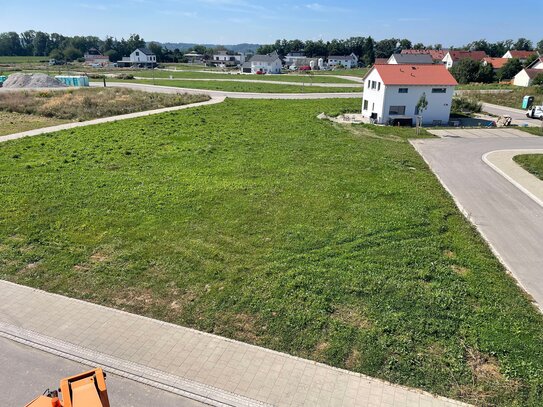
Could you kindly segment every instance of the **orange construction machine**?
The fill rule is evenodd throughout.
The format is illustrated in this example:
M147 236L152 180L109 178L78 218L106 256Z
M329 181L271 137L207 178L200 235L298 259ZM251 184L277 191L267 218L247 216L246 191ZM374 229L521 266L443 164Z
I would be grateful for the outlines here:
M51 391L47 390L45 393L26 405L26 407L110 407L105 381L105 374L101 368L98 368L70 377L62 379L58 390ZM59 391L62 396L62 402L59 398Z

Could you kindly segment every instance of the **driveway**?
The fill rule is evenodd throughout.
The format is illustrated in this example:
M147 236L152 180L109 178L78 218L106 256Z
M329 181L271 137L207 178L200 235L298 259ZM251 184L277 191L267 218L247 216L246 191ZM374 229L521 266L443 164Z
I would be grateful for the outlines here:
M482 158L486 153L498 150L521 149L543 149L543 137L507 138L495 138L471 139L453 138L412 140L411 142L426 161L444 186L451 194L462 211L477 228L490 245L497 256L525 290L532 296L539 308L543 311L543 208L522 191L484 162Z
M536 136L521 130L513 128L487 128L483 129L469 128L464 128L462 129L428 130L428 132L441 138L467 138L471 139L486 138L534 138Z

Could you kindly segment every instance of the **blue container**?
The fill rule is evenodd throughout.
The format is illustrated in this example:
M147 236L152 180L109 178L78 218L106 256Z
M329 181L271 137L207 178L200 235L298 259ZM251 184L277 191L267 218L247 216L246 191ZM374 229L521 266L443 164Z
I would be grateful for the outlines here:
M73 76L57 75L59 76L55 76L55 78L62 82L67 86L72 87L88 87L89 85L89 81L87 76Z

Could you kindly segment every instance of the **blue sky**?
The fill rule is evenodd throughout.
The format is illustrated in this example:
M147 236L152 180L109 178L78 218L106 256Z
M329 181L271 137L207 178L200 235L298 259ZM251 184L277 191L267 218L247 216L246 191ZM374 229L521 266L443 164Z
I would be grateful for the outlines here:
M232 0L74 0L70 1L48 0L7 1L0 15L0 31L23 31L29 29L72 35L89 35L126 37L131 33L139 33L148 41L228 44L245 42L256 43L269 43L279 38L295 39L328 39L370 35L377 39L395 37L408 38L415 42L460 46L473 40L484 38L490 41L522 37L537 41L543 39L543 0L525 0L516 5L514 1L460 0L422 0L412 1L382 0L356 1L352 0L264 1Z

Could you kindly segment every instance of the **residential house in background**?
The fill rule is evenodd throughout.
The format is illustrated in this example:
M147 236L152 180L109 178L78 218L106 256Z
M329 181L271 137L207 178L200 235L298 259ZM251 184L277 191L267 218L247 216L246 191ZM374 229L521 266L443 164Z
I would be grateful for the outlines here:
M436 50L432 49L431 50L427 49L405 49L401 51L401 54L427 54L431 56L435 64L436 63L443 63L443 59L449 50L445 49Z
M277 52L275 50L273 53L264 55L255 55L250 59L251 69L251 74L280 74L282 69L282 61Z
M194 51L192 51L188 53L183 55L187 60L189 64L204 64L205 62L205 56Z
M398 64L387 64L385 65L374 65L364 78L364 87L362 107L362 115L380 124L405 124L412 125L415 121L417 116L422 116L424 125L446 125L449 120L453 94L457 82L445 66L438 64L406 65ZM426 110L421 112L416 106L424 94L428 103Z
M514 77L513 81L513 85L525 87L531 86L533 81L538 75L543 74L543 57L539 57L539 58L535 60L527 67L521 71Z
M489 56L483 51L465 51L461 50L459 51L448 51L442 61L449 70L452 66L458 62L464 59L471 59L478 62L482 61Z
M235 53L230 51L222 50L214 54L211 61L209 61L210 64L221 67L234 67L243 65L245 62L245 55L242 53Z
M513 59L514 58L519 59L522 63L526 62L528 58L537 53L534 51L513 50L508 50L503 56L503 58L509 59Z
M156 55L151 51L147 48L143 47L135 50L131 53L129 57L124 57L119 61L117 63L119 67L131 67L153 68L157 66Z
M94 48L91 48L84 54L85 64L92 65L97 65L104 66L108 65L110 61L109 56L106 56L101 53L98 49Z
M388 64L433 64L433 58L428 54L393 54L387 61Z
M494 71L496 71L503 67L509 60L510 59L504 58L487 57L483 59L483 65L488 66L486 65L490 65L493 67Z
M306 59L305 55L303 52L299 51L297 52L289 52L284 58L284 64L287 66L293 66L291 65L298 66L303 66L299 63L299 60Z
M335 67L340 65L348 69L354 68L358 66L358 57L353 53L349 54L351 55L343 56L335 56L333 55L328 57L328 66L331 68Z

